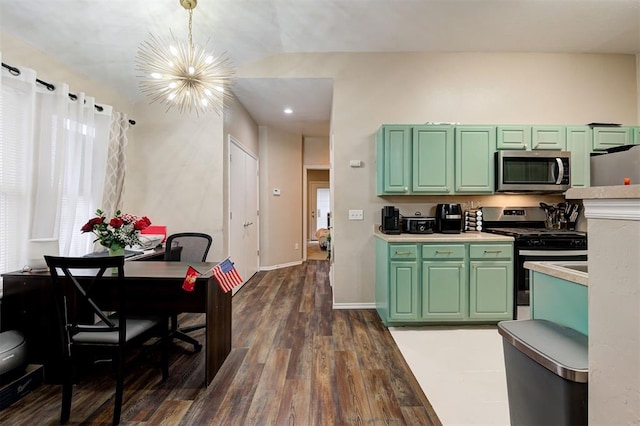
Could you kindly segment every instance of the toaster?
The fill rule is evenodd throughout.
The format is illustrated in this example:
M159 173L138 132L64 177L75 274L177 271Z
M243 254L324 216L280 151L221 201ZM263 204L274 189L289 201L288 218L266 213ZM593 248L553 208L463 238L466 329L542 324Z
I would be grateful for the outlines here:
M420 234L429 234L433 233L436 225L436 221L434 217L415 216L413 217L403 217L403 233Z

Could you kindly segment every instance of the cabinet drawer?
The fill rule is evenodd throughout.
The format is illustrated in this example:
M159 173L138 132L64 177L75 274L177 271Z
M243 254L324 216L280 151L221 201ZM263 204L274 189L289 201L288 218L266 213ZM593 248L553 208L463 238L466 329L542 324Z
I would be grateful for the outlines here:
M395 244L390 246L390 251L389 255L391 260L412 259L417 259L417 245L413 244L409 244L405 245L401 244Z
M463 244L449 245L451 244L443 245L422 245L422 258L425 259L453 260L460 259L464 259L465 255L465 247Z
M470 259L511 259L513 256L513 250L511 244L471 244L470 247Z

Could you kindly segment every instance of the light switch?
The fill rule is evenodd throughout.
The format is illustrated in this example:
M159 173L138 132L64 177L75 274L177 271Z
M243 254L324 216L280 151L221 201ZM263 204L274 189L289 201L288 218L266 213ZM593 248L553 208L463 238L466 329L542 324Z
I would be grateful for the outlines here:
M349 220L363 220L363 210L349 210Z
M350 167L352 167L357 168L362 166L362 161L360 160L350 160Z

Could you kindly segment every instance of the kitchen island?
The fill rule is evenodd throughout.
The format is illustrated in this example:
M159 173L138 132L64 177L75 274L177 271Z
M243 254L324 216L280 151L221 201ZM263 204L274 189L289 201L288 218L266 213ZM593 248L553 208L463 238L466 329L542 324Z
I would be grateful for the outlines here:
M587 262L561 262L542 261L538 262L525 262L524 267L530 271L530 311L532 319L544 319L573 329L588 336L588 283Z
M464 232L457 234L408 234L390 235L381 233L376 226L374 231L376 255L376 308L384 324L388 326L412 325L491 323L513 318L513 237L479 232Z

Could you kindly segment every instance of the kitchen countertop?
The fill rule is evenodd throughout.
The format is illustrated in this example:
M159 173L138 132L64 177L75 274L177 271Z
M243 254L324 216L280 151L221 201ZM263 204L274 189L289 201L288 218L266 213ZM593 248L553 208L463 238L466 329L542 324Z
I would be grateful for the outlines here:
M588 273L565 267L573 265L580 266L586 266L588 262L584 261L549 262L545 261L526 261L524 264L524 268L549 275L558 278L586 286L588 286Z
M445 234L441 233L425 234L409 234L405 233L397 235L390 235L382 233L376 225L374 231L374 236L390 243L420 243L443 242L513 242L514 238L512 237L477 231L467 232L462 232L458 234Z
M640 185L636 184L636 185L602 186L580 188L570 188L565 194L566 199L619 199L640 198Z

